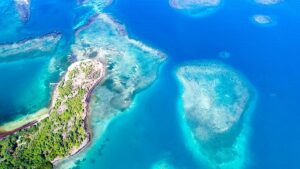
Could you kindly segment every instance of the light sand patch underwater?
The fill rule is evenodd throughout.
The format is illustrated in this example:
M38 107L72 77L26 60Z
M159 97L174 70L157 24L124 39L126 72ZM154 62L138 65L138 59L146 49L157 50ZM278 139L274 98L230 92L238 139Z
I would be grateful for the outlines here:
M251 22L257 25L262 26L273 26L277 24L276 20L272 17L267 15L259 14L255 14L257 15L254 15L250 18Z
M150 168L153 169L177 169L175 167L170 164L169 163L167 160L163 159L159 161L153 164L154 165Z
M181 114L183 119L182 124L183 130L186 138L187 145L194 153L201 162L206 164L208 168L228 169L231 168L243 168L246 164L248 157L247 141L249 138L249 133L250 125L248 121L255 103L256 94L254 89L250 83L240 74L231 68L220 63L206 62L189 64L179 67L176 73L179 82L182 88L182 92L181 105L183 106Z
M100 0L102 1L96 0L82 0L81 6L82 5L84 7L90 7L95 11L93 12L97 12L97 13L102 11L105 7L109 6L113 1L114 0Z
M274 5L282 2L284 0L254 0L256 3L264 5Z
M169 0L169 2L170 6L190 16L197 17L203 17L209 15L213 13L217 10L223 5L223 1L221 0Z

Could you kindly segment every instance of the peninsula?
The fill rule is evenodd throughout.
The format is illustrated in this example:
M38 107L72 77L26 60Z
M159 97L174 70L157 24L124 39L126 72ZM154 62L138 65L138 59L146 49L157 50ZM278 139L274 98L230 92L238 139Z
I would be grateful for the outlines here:
M52 97L52 101L50 109L49 116L41 121L25 127L8 136L3 138L0 141L0 168L41 168L45 169L53 167L52 163L58 160L74 154L82 149L90 140L90 134L86 122L88 110L88 105L90 94L97 84L103 79L105 72L104 64L97 60L86 59L88 60L79 61L74 63L69 67L67 72L60 82L56 87Z

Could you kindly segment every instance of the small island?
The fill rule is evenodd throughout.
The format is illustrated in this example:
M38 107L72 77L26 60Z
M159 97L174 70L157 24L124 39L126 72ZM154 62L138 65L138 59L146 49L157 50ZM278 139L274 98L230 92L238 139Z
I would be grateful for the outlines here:
M86 59L88 60L79 61L74 63L69 67L67 72L60 82L56 87L52 97L52 102L50 108L49 116L39 122L34 123L14 132L0 140L0 168L40 168L44 169L53 167L53 163L61 159L75 154L88 144L91 136L86 123L88 110L88 104L91 92L99 82L103 79L105 72L104 64L97 60Z

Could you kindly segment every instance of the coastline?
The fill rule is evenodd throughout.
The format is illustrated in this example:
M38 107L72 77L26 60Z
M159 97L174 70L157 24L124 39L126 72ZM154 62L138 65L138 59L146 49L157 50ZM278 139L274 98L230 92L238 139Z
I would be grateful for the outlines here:
M0 133L0 140L4 138L17 132L17 131L21 131L20 130L28 128L36 124L37 123L39 122L37 120L33 120L35 121L32 121L20 127L9 131L5 131Z
M33 125L41 121L49 116L49 109L47 108L43 108L38 111L34 113L16 120L6 123L0 126L0 140L10 135L15 133L20 130L31 127Z
M114 115L107 117L104 120L103 118L103 123L102 123L97 126L97 131L100 133L94 133L92 129L91 131L90 125L87 126L90 132L90 140L84 145L83 145L77 149L77 151L70 155L66 157L59 160L53 161L52 165L53 163L54 168L60 169L69 168L75 167L72 163L72 161L76 161L81 160L83 154L91 148L96 141L98 139L102 140L102 137L111 121L115 120L120 116L118 115ZM89 121L87 118L87 122L91 123ZM122 115L121 113L120 115ZM69 163L70 161L71 163Z

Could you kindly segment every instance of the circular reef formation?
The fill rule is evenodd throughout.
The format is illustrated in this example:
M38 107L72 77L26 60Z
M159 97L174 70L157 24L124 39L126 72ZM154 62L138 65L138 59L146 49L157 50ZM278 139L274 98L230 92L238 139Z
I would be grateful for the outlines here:
M199 17L201 17L209 15L213 13L218 9L219 9L222 4L222 1L220 0L169 0L169 2L170 6L190 16Z
M255 24L263 26L272 26L276 24L275 18L274 20L271 16L260 14L255 14L257 15L253 15L251 18L251 21Z
M197 62L181 66L176 73L178 80L182 88L181 104L183 107L182 115L183 119L182 123L184 131L186 135L187 142L192 150L196 152L197 158L199 158L210 168L216 168L220 169L227 168L242 168L247 160L247 139L249 136L249 115L254 106L256 95L255 90L249 82L240 74L231 68L220 63L206 62L201 63Z

